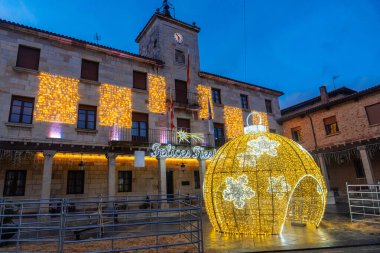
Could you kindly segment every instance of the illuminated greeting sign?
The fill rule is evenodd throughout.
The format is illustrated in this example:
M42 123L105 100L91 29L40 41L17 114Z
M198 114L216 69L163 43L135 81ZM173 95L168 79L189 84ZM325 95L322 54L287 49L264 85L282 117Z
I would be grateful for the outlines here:
M189 148L184 147L180 147L172 146L171 144L163 145L159 143L156 143L152 145L152 151L151 155L152 157L161 158L190 158L209 159L213 157L216 151L216 149L206 149L202 147L198 146L188 147Z

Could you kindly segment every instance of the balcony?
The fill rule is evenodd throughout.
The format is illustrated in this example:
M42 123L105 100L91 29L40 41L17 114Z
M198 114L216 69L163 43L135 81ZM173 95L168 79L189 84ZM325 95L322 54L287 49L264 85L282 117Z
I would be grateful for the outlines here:
M178 90L178 91L174 89L170 89L169 88L167 97L170 102L171 96L172 95L174 103L174 106L178 108L185 108L191 110L197 110L201 107L199 107L198 99L198 95L197 93L189 92L183 92Z
M110 132L109 138L111 145L116 146L127 146L131 145L144 146L148 146L154 143L167 144L189 146L193 146L214 147L214 134L204 134L201 140L192 139L188 141L180 141L177 135L177 129L170 130L166 129L148 129L145 131L139 131L133 130L129 128L125 128L111 127Z

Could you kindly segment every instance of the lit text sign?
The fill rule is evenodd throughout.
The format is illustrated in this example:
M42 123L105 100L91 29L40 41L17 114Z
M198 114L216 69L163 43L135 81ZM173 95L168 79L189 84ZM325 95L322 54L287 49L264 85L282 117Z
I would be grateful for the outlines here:
M198 146L188 147L190 148L172 146L171 144L163 145L159 143L156 143L152 145L152 151L151 155L152 157L161 158L190 158L205 159L209 159L213 157L216 151L216 149L206 149L202 147Z

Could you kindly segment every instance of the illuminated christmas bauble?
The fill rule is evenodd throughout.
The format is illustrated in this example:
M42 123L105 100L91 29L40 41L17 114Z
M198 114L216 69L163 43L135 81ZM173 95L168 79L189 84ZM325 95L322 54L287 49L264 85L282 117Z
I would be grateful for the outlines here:
M208 166L203 184L204 197L207 213L213 226L217 231L226 233L257 234L280 234L286 220L294 222L318 226L322 218L325 209L327 193L323 177L319 168L309 153L297 143L283 136L266 132L264 126L254 125L245 128L245 134L228 142L219 149Z

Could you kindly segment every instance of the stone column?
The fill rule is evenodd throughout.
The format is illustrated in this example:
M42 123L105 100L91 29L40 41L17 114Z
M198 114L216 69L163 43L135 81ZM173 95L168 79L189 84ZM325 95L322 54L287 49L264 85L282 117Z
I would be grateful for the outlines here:
M115 196L115 183L116 165L116 159L117 155L114 153L107 153L106 156L108 160L108 196L110 200L111 198L111 197Z
M199 168L200 182L201 192L203 195L203 187L204 179L206 171L206 160L202 159L198 159L199 163Z
M323 175L327 191L327 204L335 204L335 201L334 194L331 190L330 188L330 184L327 171L325 160L323 157L323 156L320 152L318 155L318 159L321 171Z
M56 151L48 150L47 151L43 151L44 160L43 173L42 183L41 192L41 199L50 199L51 187L52 172L53 158L56 153Z
M366 146L359 146L358 149L359 150L362 163L366 178L368 184L373 184L375 180L374 179L372 167L371 162L366 149Z
M159 173L158 177L159 181L158 188L158 194L161 195L160 198L165 198L166 200L167 191L166 169L166 158L157 158L158 162L158 173ZM167 200L161 202L161 208L166 208L168 207Z
M41 199L43 199L46 204L44 204L40 205L40 213L48 212L49 210L49 202L51 191L52 170L53 160L53 158L56 153L56 151L50 150L45 150L47 151L43 151L44 160L43 171L42 183L41 192Z

